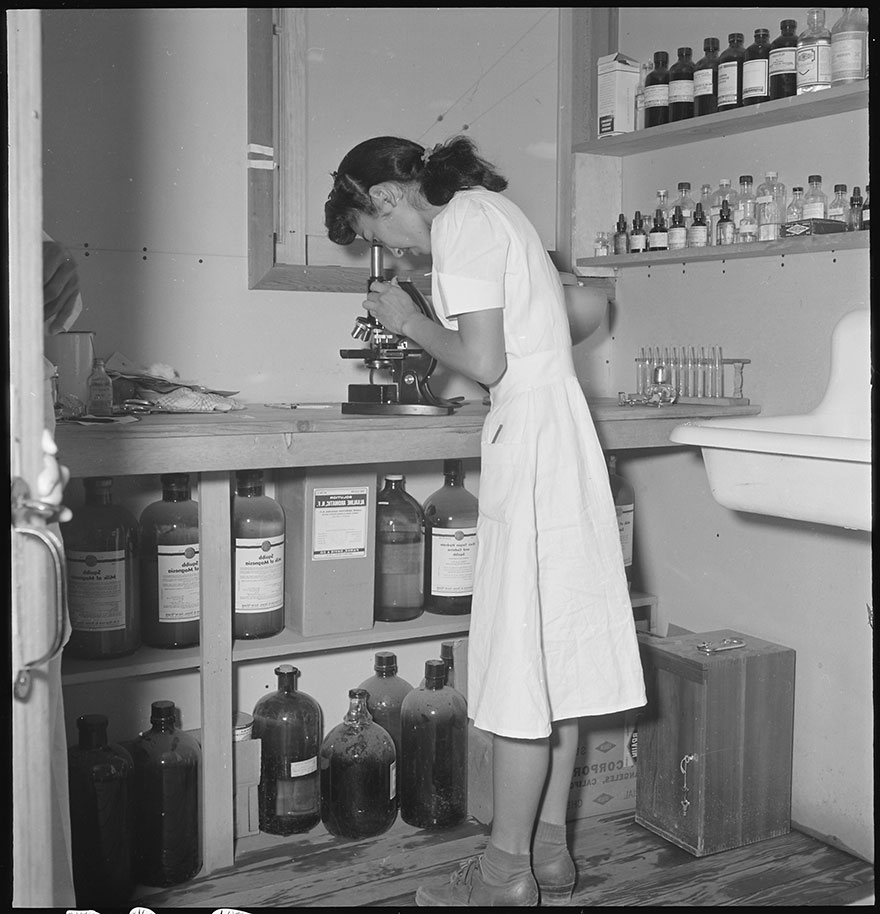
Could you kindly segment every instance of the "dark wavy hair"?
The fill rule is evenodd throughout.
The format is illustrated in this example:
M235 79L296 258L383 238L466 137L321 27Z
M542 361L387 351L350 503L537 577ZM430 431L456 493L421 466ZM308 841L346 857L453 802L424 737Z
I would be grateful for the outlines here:
M355 225L360 214L376 215L376 208L369 195L370 187L387 181L416 186L429 204L444 205L460 190L479 187L498 192L503 191L508 183L491 164L478 155L475 143L469 137L457 136L429 150L415 142L395 137L378 137L364 141L352 149L343 159L337 172L333 173L334 184L325 206L325 224L330 240L341 245L350 244L356 237Z

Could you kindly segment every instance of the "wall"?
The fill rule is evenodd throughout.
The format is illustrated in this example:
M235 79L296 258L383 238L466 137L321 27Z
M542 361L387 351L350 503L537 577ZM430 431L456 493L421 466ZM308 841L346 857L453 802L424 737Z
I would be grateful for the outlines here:
M77 327L96 330L100 355L119 350L139 362L165 361L208 386L239 389L246 401L339 400L359 367L338 357L360 305L360 296L246 291L246 69L245 10L229 10L45 11L45 218L47 230L73 248L80 262L86 309ZM864 605L870 602L870 539L860 534L727 512L712 500L699 455L686 451L621 454L620 469L635 484L637 500L636 558L644 585L660 596L661 620L704 631L728 627L791 646L798 651L793 803L796 822L872 858L872 642ZM606 340L588 342L608 362L608 391L633 390L632 359L639 345L721 344L727 353L749 357L745 393L770 413L802 411L815 403L825 386L831 328L840 314L868 298L867 256L830 255L636 271L620 278L614 320ZM795 131L781 139L741 138L723 149L691 150L691 160L648 157L627 167L626 212L653 199L655 189L687 179L694 184L776 165L788 186L815 168L816 142ZM353 685L370 675L372 650L301 659L302 688L320 700L331 724L341 717L347 700L336 684L340 668L352 669ZM144 725L150 699L178 696L190 714L199 706L195 676L142 681L112 690L121 733ZM621 51L646 60L656 47L674 50L684 37L662 9L621 9ZM842 116L827 128L845 139L818 166L850 184L867 182L865 118ZM757 23L754 10L689 10L688 42L700 47L703 36L778 24L789 10L772 10ZM273 662L240 667L236 688L239 705L245 711L274 681ZM399 648L403 677L418 682L424 658L437 655L434 644L414 644ZM417 498L425 497L438 484L439 466L405 465ZM68 690L67 722L92 707L93 692L80 688ZM142 507L155 480L129 482L131 504ZM465 390L452 378L443 392Z

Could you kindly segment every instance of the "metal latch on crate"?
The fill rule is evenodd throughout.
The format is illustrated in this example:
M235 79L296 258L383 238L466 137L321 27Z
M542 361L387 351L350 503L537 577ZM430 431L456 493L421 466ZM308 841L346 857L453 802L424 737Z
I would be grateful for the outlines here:
M706 654L713 654L745 647L745 641L741 639L731 638L726 638L718 642L705 641L698 644L696 649Z

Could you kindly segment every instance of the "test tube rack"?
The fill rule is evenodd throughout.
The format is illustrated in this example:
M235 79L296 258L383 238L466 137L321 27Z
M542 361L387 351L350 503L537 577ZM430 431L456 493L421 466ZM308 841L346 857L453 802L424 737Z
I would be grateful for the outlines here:
M676 403L685 404L748 405L750 401L743 396L743 370L750 358L724 358L721 345L711 346L642 347L635 359L636 369L636 397L645 396L651 384L654 369L659 366L667 367L670 382L677 394Z

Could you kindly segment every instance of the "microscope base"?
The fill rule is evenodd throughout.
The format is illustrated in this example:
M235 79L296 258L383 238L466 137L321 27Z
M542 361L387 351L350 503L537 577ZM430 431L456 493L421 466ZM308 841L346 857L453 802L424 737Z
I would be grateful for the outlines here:
M356 414L384 416L417 415L428 416L451 415L455 410L455 406L444 406L425 404L419 404L367 402L342 402L340 411L345 414Z

